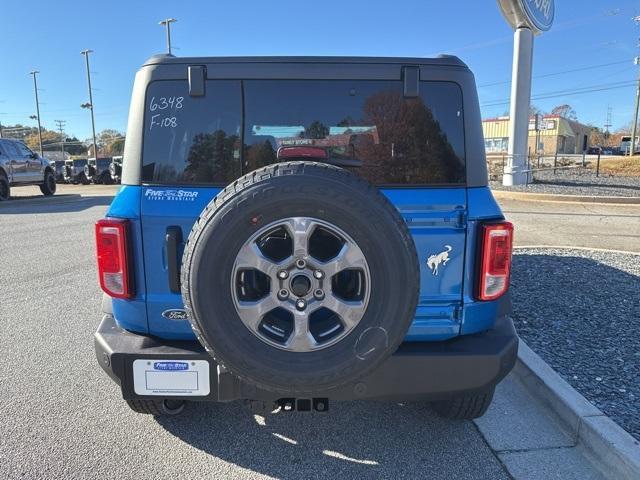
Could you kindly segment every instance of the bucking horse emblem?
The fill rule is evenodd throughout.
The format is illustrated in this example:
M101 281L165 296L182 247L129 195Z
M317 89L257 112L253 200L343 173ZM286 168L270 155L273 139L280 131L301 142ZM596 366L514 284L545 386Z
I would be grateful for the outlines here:
M429 256L426 263L428 267L432 271L432 275L436 276L438 275L440 266L444 266L448 263L450 259L449 254L452 250L452 247L449 245L445 245L445 251L440 253Z

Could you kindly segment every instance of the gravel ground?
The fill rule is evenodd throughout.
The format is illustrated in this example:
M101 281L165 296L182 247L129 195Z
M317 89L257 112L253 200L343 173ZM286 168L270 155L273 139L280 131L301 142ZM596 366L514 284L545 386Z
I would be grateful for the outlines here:
M589 400L640 441L640 301L640 255L561 249L527 249L515 251L512 280L513 290L514 318L520 336L552 367Z
M521 185L509 187L504 187L500 181L490 181L491 188L498 190L520 191L534 193L540 193L566 195L611 196L640 197L640 177L604 176L596 177L592 170L558 171L555 176L552 171L548 171L535 173L535 183L528 185Z

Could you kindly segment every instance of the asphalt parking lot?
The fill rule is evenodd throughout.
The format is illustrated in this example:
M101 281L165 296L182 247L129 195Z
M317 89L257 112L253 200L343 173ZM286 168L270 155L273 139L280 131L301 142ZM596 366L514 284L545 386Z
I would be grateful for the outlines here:
M298 478L413 478L427 475L431 478L510 478L473 423L443 421L422 404L349 403L333 406L328 414L286 414L256 417L240 405L192 405L180 418L159 420L131 412L122 399L115 384L101 371L94 357L92 336L100 320L100 294L95 267L92 223L103 215L112 197L100 193L107 187L92 187L92 197L74 196L75 187L66 187L58 198L19 198L0 206L0 284L3 289L0 312L0 382L3 392L0 398L0 478Z
M265 417L255 416L240 405L191 405L183 415L174 419L160 419L132 413L121 398L117 387L99 368L94 357L92 336L100 320L100 293L96 276L92 224L105 213L115 187L65 187L52 199L46 199L25 188L17 198L0 206L0 284L2 288L0 315L0 382L3 392L0 398L0 478L360 478L511 478L500 456L496 455L473 422L440 420L425 404L347 403L334 405L328 414L278 414ZM600 247L610 243L617 229L626 230L625 245L640 252L640 228L628 228L638 224L637 207L626 207L620 213L592 210L593 227L580 230L585 245ZM532 244L539 229L557 229L573 215L566 207L538 206L532 221L538 225L516 237L521 245ZM529 223L523 209L534 208L515 202L505 207L518 226ZM612 222L601 235L595 235L605 218ZM503 415L505 397L500 397L496 407ZM558 217L560 211L571 214Z

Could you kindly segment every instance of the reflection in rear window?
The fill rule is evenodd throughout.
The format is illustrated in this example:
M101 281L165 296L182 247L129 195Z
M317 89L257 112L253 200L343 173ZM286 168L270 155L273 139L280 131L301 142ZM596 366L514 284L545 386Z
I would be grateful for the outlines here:
M142 179L144 183L163 184L228 184L241 175L240 151L241 91L239 81L207 81L206 97L191 97L188 93L188 81L176 81L160 81L150 84L146 97Z
M147 91L143 164L143 183L226 184L243 174L266 165L298 158L328 162L343 166L375 184L384 185L412 185L465 184L464 127L461 90L456 84L445 82L421 82L419 98L403 98L401 81L246 80L241 81L207 81L206 97L188 97L187 81L164 81L152 83ZM242 116L242 88L244 92L244 120Z

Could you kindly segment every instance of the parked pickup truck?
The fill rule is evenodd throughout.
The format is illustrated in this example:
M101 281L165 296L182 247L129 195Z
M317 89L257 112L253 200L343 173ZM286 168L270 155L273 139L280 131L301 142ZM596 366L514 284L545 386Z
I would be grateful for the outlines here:
M509 283L513 232L489 190L479 105L473 73L457 57L417 58L182 58L159 56L150 58L135 76L120 188L106 215L95 226L99 282L105 294L102 320L94 339L98 363L116 383L133 411L158 415L178 414L189 401L231 402L240 399L256 411L326 411L330 402L348 400L426 401L445 418L480 417L490 405L495 387L515 365L518 341L510 315Z
M49 161L32 151L21 141L9 139L0 139L0 201L10 200L11 188L20 186L37 185L45 196L53 195L56 190L55 172Z

